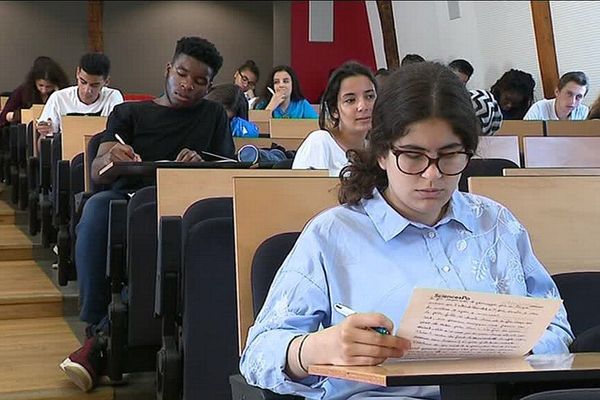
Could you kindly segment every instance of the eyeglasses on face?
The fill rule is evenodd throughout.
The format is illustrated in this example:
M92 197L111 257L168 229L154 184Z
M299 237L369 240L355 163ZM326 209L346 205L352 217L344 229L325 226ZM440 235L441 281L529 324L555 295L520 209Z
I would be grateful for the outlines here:
M239 70L237 71L241 78L242 82L246 85L250 87L254 87L256 84L256 82L252 81L244 74Z
M474 153L467 151L458 151L440 154L437 158L432 158L421 152L413 151L407 151L396 149L392 147L391 152L396 158L396 165L401 172L411 175L418 175L423 173L429 168L431 164L435 165L441 174L449 176L454 176L463 172L466 168Z

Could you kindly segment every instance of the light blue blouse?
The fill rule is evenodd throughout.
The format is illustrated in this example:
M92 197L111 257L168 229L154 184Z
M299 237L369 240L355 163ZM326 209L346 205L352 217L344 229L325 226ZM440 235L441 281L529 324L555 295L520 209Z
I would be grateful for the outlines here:
M279 105L272 113L273 118L281 118L304 119L314 119L318 118L318 114L311 105L305 98L301 100L291 100L289 106L284 112ZM257 107L257 109L264 109L268 103L266 101L262 101Z
M322 213L309 222L276 276L264 305L249 333L248 341L240 362L240 370L249 383L280 393L293 393L310 398L321 399L416 398L439 399L438 386L384 388L372 385L336 379L310 376L301 382L294 382L285 373L287 346L295 336L337 324L344 317L332 312L332 304L340 302L360 312L382 312L398 325L415 287L445 288L540 297L559 297L559 293L550 276L534 255L526 230L505 207L487 198L457 191L453 194L446 215L432 227L407 220L390 207L378 191L374 190L372 199L362 201L356 206L339 206ZM566 353L573 338L563 307L533 349L533 353Z

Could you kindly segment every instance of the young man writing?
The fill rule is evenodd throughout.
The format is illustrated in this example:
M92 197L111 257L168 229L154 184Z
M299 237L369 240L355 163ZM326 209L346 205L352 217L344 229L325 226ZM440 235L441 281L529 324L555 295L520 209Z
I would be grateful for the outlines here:
M178 41L172 61L166 65L164 94L159 98L149 101L122 104L116 107L107 122L107 127L92 166L92 179L99 183L112 184L111 189L96 194L89 199L84 208L81 220L76 229L77 234L75 259L80 293L80 318L88 324L86 331L87 339L83 346L62 362L61 368L80 388L86 391L94 387L104 368L103 350L105 345L104 334L107 330L107 309L109 302L109 287L105 275L109 204L112 199L128 199L127 193L144 186L144 182L134 182L120 179L114 183L99 175L99 171L111 162L120 161L154 161L166 159L184 162L201 161L202 150L232 158L235 150L225 111L220 104L203 99L222 65L222 57L212 43L197 37L184 37ZM119 142L118 135L124 143Z

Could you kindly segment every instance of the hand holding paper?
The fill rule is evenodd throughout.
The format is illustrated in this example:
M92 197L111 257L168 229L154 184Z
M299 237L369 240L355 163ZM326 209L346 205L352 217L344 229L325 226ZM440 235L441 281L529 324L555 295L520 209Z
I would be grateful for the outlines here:
M522 356L529 352L540 338L556 314L561 304L561 299L541 298L439 289L416 288L396 334L411 341L412 345L404 358L411 359L440 358L497 357Z

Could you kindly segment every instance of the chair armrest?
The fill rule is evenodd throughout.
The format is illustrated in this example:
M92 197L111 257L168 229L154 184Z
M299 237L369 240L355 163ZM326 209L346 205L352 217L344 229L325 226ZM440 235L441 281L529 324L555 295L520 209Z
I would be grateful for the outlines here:
M178 216L174 217L161 217L158 230L158 244L155 305L155 315L159 317L163 317L163 329L165 324L165 318L173 323L179 307L178 302L179 297L178 293L180 272L182 268L182 224L181 217Z
M40 147L40 152L39 156L40 162L40 187L44 193L49 193L51 185L51 159L52 155L51 150L52 144L51 139L45 138L41 140Z
M569 348L572 353L585 352L600 352L600 325L596 326L588 329L578 335L570 346Z
M126 238L127 204L127 200L111 200L109 211L109 224L108 231L106 275L110 278L111 284L111 293L120 295L123 285L125 277L126 249Z
M70 161L66 160L62 160L57 163L56 187L57 193L55 207L55 211L57 218L58 226L68 224L70 213L70 193L71 189L70 180Z

